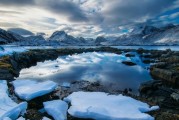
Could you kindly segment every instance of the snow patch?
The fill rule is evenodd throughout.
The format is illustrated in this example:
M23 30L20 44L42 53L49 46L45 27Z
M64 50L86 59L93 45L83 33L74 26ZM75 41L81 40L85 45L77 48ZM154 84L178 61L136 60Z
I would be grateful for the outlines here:
M0 80L0 96L1 94L0 101L0 120L6 120L10 119L15 120L18 116L22 114L22 116L25 112L27 108L27 102L23 102L19 104L15 103L8 95L8 90L7 81L3 80Z
M68 102L71 102L71 106L68 111L69 114L75 117L82 118L89 118L101 120L105 119L106 120L150 120L154 120L155 119L151 116L143 112L146 112L154 110L159 109L158 105L150 108L148 104L138 101L132 98L121 95L108 95L107 93L99 92L74 92L66 98L64 100Z
M50 101L42 103L44 104L44 107L47 113L52 116L55 120L66 120L67 118L67 114L68 104L66 102L59 100L53 100L55 101Z
M54 82L50 81L40 82L29 80L16 80L12 82L12 83L15 88L15 92L17 96L18 95L20 98L28 101L32 99L37 97L42 96L51 92L54 91L57 86L58 85Z

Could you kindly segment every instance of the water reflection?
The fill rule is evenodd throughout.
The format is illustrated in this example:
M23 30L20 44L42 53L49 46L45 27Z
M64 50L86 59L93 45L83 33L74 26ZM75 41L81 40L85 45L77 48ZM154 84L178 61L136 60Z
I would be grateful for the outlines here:
M131 58L127 57L126 58L124 54L119 55L111 53L100 53L95 52L91 53L85 53L59 57L57 60L53 61L47 61L38 63L37 66L34 66L28 69L24 69L22 70L18 79L24 79L45 80L52 80L59 83L59 84L80 80L94 81L98 81L102 83L103 85L108 86L105 88L124 90L122 89L128 88L132 88L134 92L136 92L141 82L148 81L146 80L151 80L151 78L147 69L145 69L146 65L142 63L140 59L135 52L136 56ZM135 66L127 66L121 63L121 62L125 60L132 61L136 63L138 64Z

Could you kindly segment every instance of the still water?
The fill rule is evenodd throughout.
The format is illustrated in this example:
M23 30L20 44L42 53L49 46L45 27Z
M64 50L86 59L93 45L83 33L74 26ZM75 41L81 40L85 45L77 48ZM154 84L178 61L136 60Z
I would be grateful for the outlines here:
M123 90L126 88L130 88L136 93L140 84L145 81L148 81L152 79L147 69L145 69L149 66L141 62L141 58L135 52L135 57L125 57L125 53L119 55L111 53L94 52L88 53L77 54L65 56L61 56L55 60L54 61L50 61L40 62L35 66L31 67L27 69L23 69L20 73L20 77L16 79L23 79L21 80L29 79L42 81L43 80L51 80L56 82L60 84L66 83L70 83L74 81L82 80L94 82L97 81L106 86L106 89ZM138 65L132 66L128 66L121 63L123 61L127 61L125 60L134 62Z

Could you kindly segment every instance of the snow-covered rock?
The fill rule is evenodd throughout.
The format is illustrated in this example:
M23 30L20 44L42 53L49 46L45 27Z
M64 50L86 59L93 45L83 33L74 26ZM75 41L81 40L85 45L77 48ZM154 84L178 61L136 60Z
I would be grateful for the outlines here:
M54 82L50 81L40 82L29 80L16 80L12 82L13 86L14 86L16 95L18 95L19 99L20 98L28 101L37 97L42 96L51 92L54 91L57 86L58 85Z
M65 102L61 100L55 100L53 101L44 102L43 104L45 109L48 114L52 116L55 120L66 120L67 118L67 114L68 104Z
M107 93L99 92L74 92L66 98L64 100L71 103L72 106L69 108L68 113L73 116L75 117L82 118L90 118L100 120L154 120L154 118L146 113L144 112L155 110L160 108L158 106L154 106L150 108L148 104L138 101L132 98L121 95L108 95Z
M0 120L7 120L9 119L16 120L19 115L23 115L25 112L27 108L27 102L23 102L19 104L15 103L9 96L8 93L8 89L7 82L4 80L0 80L0 96L1 94L0 101Z

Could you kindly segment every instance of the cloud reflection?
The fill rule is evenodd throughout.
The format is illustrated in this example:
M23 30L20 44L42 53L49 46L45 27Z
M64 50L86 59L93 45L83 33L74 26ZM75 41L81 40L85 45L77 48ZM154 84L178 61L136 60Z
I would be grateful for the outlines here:
M80 80L94 81L98 81L102 83L103 85L110 86L109 88L119 89L122 90L126 88L132 88L136 92L140 83L148 80L152 80L147 70L143 68L143 64L138 56L132 58L126 57L122 54L123 55L119 55L111 53L100 53L94 52L92 53L85 53L72 55L64 56L59 57L57 60L53 61L47 61L38 63L37 65L27 69L23 69L20 74L20 77L17 79L25 79L46 80L52 80L61 84L64 82L70 82ZM139 65L133 66L127 66L121 63L121 62L125 60L130 60L137 63Z

